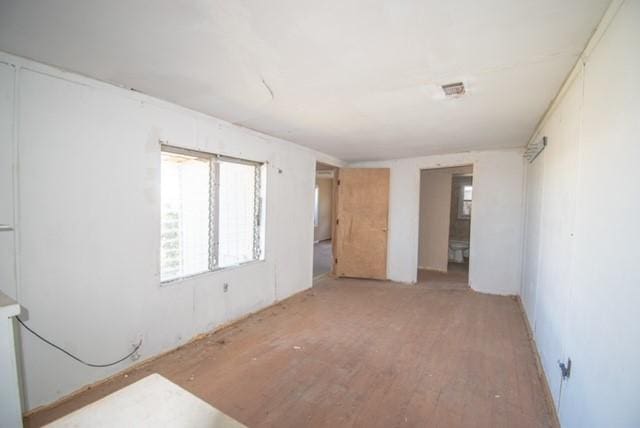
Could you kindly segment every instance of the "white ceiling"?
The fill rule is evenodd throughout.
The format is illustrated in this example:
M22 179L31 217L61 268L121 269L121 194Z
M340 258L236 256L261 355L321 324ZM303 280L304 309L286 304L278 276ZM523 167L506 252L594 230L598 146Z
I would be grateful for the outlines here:
M523 146L596 27L610 0L321 0L147 0L109 1L101 0L0 0L0 49L138 90L347 160L395 158L467 150ZM445 99L439 85L463 80L468 93L459 99Z

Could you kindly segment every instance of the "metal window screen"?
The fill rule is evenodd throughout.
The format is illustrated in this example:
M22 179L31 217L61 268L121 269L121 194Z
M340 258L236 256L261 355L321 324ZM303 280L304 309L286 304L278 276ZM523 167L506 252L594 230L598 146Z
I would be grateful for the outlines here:
M237 265L262 258L264 243L263 205L264 201L263 164L204 153L163 146L161 168L162 185L161 238L161 281L166 282L204 272Z
M209 176L210 172L209 159L172 153L163 152L161 163L161 198L162 202L161 215L161 280L166 281L207 271L209 267L209 224L210 212L209 205L210 193Z
M257 216L255 198L259 191L255 177L256 172L259 168L255 165L224 161L220 161L218 165L219 169L219 188L218 267L225 267L244 263L255 259L256 218Z

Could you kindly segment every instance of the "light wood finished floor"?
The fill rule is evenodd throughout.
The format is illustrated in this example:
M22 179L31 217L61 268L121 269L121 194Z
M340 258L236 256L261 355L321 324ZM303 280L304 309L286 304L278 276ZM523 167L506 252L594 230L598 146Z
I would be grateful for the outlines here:
M536 367L534 354L519 305L515 298L484 295L468 290L435 290L424 287L363 280L325 279L312 289L270 308L97 386L55 407L35 413L25 420L27 427L39 426L154 372L158 372L250 427L557 427Z

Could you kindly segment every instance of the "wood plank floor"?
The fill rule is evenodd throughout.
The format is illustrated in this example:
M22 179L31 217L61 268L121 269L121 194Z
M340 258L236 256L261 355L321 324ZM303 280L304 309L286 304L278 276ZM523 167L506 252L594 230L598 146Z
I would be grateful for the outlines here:
M28 427L40 426L154 372L160 373L249 427L554 427L557 423L536 368L535 357L519 305L514 298L485 295L468 290L434 290L423 287L362 280L326 279L312 289L132 370L56 406L33 414L24 421Z

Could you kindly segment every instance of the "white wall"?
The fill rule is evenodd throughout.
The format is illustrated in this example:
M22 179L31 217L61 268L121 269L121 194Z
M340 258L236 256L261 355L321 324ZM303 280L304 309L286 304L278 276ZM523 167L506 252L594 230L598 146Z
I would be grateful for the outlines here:
M0 286L7 295L15 297L14 242L14 235L12 231L6 229L2 226L12 227L14 223L13 183L14 148L12 143L14 119L13 109L14 105L14 68L7 64L0 63L0 184Z
M640 53L640 0L614 1L562 94L548 114L535 138L548 137L549 145L540 157L527 168L527 193L525 256L521 294L562 425L568 427L640 427L638 396L640 389L640 310L639 224L640 144ZM571 377L562 383L557 361L571 358L573 365Z
M417 278L419 229L420 169L468 165L473 165L474 180L473 209L471 224L469 283L472 288L478 291L499 294L517 294L519 290L521 261L523 164L521 150L497 150L472 152L375 162L365 162L352 165L359 167L386 167L391 169L388 256L388 279L403 282L415 282Z
M0 232L3 253L18 254L17 280L3 261L0 288L13 297L26 309L28 323L39 332L87 360L99 362L110 361L128 352L140 336L145 340L140 353L143 359L183 344L196 335L312 286L313 199L316 161L337 164L337 160L276 138L269 137L174 105L5 54L0 54L0 73L0 124L2 159L2 214L13 224L12 209L5 213L5 205L17 200L16 245L13 249L13 232ZM237 268L206 274L165 286L159 286L159 182L160 140L178 146L267 162L266 260ZM129 361L112 368L98 369L82 366L23 331L21 336L27 410L46 403L131 365ZM19 151L18 195L6 195L14 176L5 173L5 155L14 146ZM5 125L5 119L14 115L17 121ZM17 100L12 98L15 77ZM223 283L229 283L228 293L223 292ZM16 138L10 138L15 124Z

